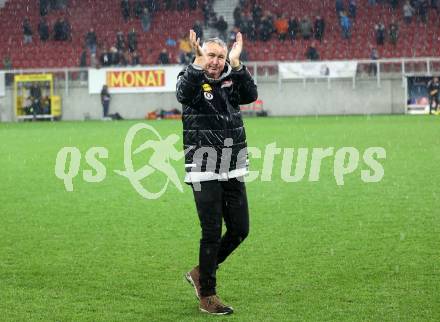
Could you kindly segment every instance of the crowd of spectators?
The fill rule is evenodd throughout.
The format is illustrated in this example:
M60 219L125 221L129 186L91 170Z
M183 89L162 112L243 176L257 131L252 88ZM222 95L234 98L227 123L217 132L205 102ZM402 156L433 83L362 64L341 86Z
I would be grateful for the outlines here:
M26 115L32 115L34 116L42 114L51 114L51 102L50 98L48 94L49 90L48 86L42 86L45 93L43 96L42 88L37 82L33 82L28 89L29 96L28 94L23 102L23 110Z
M68 0L39 0L39 8L40 14L41 16L45 16L51 11L55 10L64 9L66 8L68 4Z
M234 20L234 26L240 30L251 41L267 41L271 39L275 36L281 41L298 39L322 41L325 35L326 22L319 14L313 19L306 15L300 19L294 16L288 17L285 12L275 15L268 11L264 11L260 5L254 1L251 6L249 11L244 10L246 1L240 1L240 3L235 9L233 14ZM416 15L418 21L426 24L429 10L436 10L440 15L440 0L409 0L405 1L393 0L368 0L368 4L371 6L381 5L390 7L391 14L402 8L405 23L410 24ZM336 13L338 18L342 39L350 39L353 32L353 26L358 13L357 0L334 0ZM374 25L374 33L377 46L383 46L387 40L393 45L397 45L399 37L399 22L394 18L389 26L385 27L384 23L379 21ZM312 43L306 51L305 55L306 59L315 60L320 58L316 48L316 44Z
M403 4L402 8L404 17L406 22L410 23L413 16L416 15L419 21L426 23L429 10L436 10L438 14L440 11L440 0L404 0L406 1L398 0L368 0L368 4L373 6L381 4L382 5L388 5L393 11L397 11L402 4Z
M196 10L201 6L205 7L205 3L212 3L212 0L199 1L197 0L165 0L161 1L155 0L120 0L121 15L127 23L131 18L143 18L143 16L147 11L150 16L156 12L161 10L165 10L169 11L173 10L182 11L187 9L192 11Z
M383 22L380 22L375 25L374 30L375 28L375 34L376 44L380 46L385 44L385 42L387 38L387 31L385 26ZM388 30L388 38L390 43L394 45L397 45L397 43L399 35L399 27L396 21L394 19L390 24Z
M428 23L428 18L429 10L435 10L439 15L440 11L440 0L406 0L401 8L402 8L403 20L406 24L411 24L416 16L416 22L424 23ZM385 44L387 40L393 45L397 45L399 37L399 25L397 20L393 19L387 29L383 22L377 22L374 27L375 40L377 45L381 46ZM399 10L400 3L398 0L387 0L388 3L393 12ZM369 0L369 5L376 5L385 1Z
M286 12L273 13L264 9L260 4L255 1L240 0L238 5L233 12L234 26L230 27L222 15L218 16L213 9L213 0L120 0L121 15L126 22L136 19L140 22L140 31L149 32L156 13L162 10L194 10L201 9L205 21L195 21L193 28L199 38L203 41L203 27L208 26L217 29L221 38L229 43L234 42L236 33L240 31L244 34L247 40L267 42L272 39L277 39L282 42L287 40L294 41L298 39L313 40L304 54L305 58L316 61L320 56L317 49L316 43L325 40L326 22L323 16L317 11L313 17L306 15L302 17L290 15ZM122 31L117 32L113 41L109 39L103 39L98 43L97 34L92 27L85 35L84 48L80 57L80 66L119 66L136 65L141 63L141 57L139 56L137 34L134 28L125 35ZM34 34L38 34L39 38L42 42L53 41L67 41L71 39L71 25L66 18L61 17L51 27L45 16L54 10L64 10L69 4L69 0L38 0L41 18L37 26L33 26L27 16L23 20L22 25L24 44L32 43ZM368 6L389 6L391 15L398 17L396 13L400 10L405 24L410 24L414 21L427 24L429 11L434 10L440 14L440 0L368 0ZM335 7L342 39L351 39L357 15L363 13L358 11L357 0L334 0ZM177 61L182 64L190 63L192 59L191 47L185 34L179 39L168 38L156 60L157 64L167 64L174 60L167 48L178 46ZM398 19L393 18L389 25L380 20L375 21L374 32L376 46L380 47L388 42L397 46L400 36ZM112 45L103 45L112 42Z
M127 33L127 38L122 31L118 31L115 36L114 44L108 48L104 44L100 51L99 59L97 58L98 42L97 36L94 29L90 27L90 30L85 34L84 47L80 57L80 67L92 66L93 67L101 66L105 67L114 66L127 66L131 65L133 66L140 65L141 63L139 54L137 50L138 44L136 28L133 28ZM88 55L90 55L90 61L88 64L87 59Z
M221 16L218 20L212 6L214 0L206 0L202 1L196 0L166 0L162 1L148 0L121 0L120 5L122 17L127 23L131 18L140 19L141 27L143 32L149 31L156 12L162 10L170 11L173 10L181 11L186 10L194 11L200 8L203 11L205 27L210 22L222 30L222 37L226 37L228 25ZM107 66L116 65L126 66L126 57L131 55L131 60L128 64L135 65L140 63L140 58L137 49L137 36L134 29L128 34L127 41L127 46L125 46L124 36L121 31L117 35L116 44L105 57L110 57L105 59L107 63L103 65L103 60L101 55L101 65ZM190 63L193 57L191 48L188 37L186 35L177 41L169 36L166 41L156 60L157 64L171 64L171 55L166 47L174 47L178 45L179 51L177 61L182 64L186 64ZM198 38L203 39L203 24L199 21L195 21L193 28ZM128 56L126 50L126 49L128 49Z
M300 19L294 16L288 17L286 13L279 13L275 15L269 11L263 11L262 7L258 4L254 3L249 12L244 11L240 4L234 9L234 27L238 28L250 41L269 41L274 37L282 41L289 39L294 40L301 38L306 40L314 38L319 41L323 40L326 24L324 18L320 15L315 16L313 20L307 15Z
M416 15L417 21L424 23L428 23L428 18L429 10L435 10L439 15L440 11L440 0L409 0L404 3L402 10L403 10L404 21L408 24L412 22L414 16ZM391 0L393 10L397 10L399 5L399 1L395 0Z
M182 11L186 9L193 10L197 10L199 6L199 1L195 0L167 0L163 1L149 0L136 0L132 1L128 0L121 0L120 6L121 8L121 13L124 20L126 22L133 18L140 20L142 30L145 32L148 32L153 21L155 12L162 10L166 10L168 11L173 10ZM212 2L207 0L204 2Z
M63 18L59 18L55 23L53 29L53 39L59 41L65 41L71 39L71 26L67 19Z
M312 40L321 42L324 38L326 27L325 19L319 14L312 18L307 15L301 18L294 16L289 16L285 13L279 13L275 15L269 11L264 11L260 5L254 2L249 12L244 11L245 1L241 1L235 9L233 13L234 21L234 27L229 38L229 42L235 39L236 32L241 31L249 41L261 41L266 42L275 38L282 42L287 40L294 41L298 39ZM306 58L312 60L319 60L319 55L315 43L311 43L305 54Z
M44 17L41 17L40 21L37 27L38 34L41 41L45 42L51 39L57 41L66 41L71 39L71 26L68 20L64 18L60 18L54 23L52 32L50 29L50 27L47 21ZM22 24L24 40L23 41L24 44L28 44L32 43L33 39L33 29L30 22L29 18L25 17Z

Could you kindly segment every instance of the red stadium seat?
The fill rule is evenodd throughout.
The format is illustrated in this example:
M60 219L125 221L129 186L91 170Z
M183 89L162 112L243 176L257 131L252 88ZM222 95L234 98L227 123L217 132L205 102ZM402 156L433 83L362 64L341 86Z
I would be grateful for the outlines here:
M176 39L189 30L196 20L204 21L202 11L191 12L187 10L182 12L161 10L155 13L150 30L143 34L139 19L132 19L126 23L123 21L120 10L119 1L97 0L70 0L68 10L51 11L47 17L52 31L53 25L58 18L65 17L70 21L73 33L71 42L40 42L36 30L39 19L38 1L22 0L6 1L5 7L0 10L0 27L3 32L0 36L0 55L10 52L15 67L51 67L58 66L77 67L84 42L84 36L91 26L95 28L99 44L109 46L115 43L116 32L120 30L126 33L134 27L138 33L138 44L142 63L155 63L160 51L165 45L166 37L170 36ZM400 32L397 47L387 44L378 48L380 57L439 56L440 50L439 45L440 31L437 25L425 25L415 22L408 26L404 24L401 10L391 13L388 5L371 6L365 1L358 1L358 16L354 22L351 40L343 40L334 7L334 1L308 0L276 0L270 1L256 0L264 9L275 13L286 13L288 17L293 16L301 18L307 15L312 19L318 14L326 19L326 29L322 43L317 42L317 49L322 59L345 59L368 58L372 46L376 46L374 30L374 25L381 20L387 29L393 18L399 23ZM289 39L281 43L275 34L270 41L252 43L246 40L246 49L251 60L305 60L304 54L311 41L298 40L292 43ZM28 16L34 29L34 42L29 45L22 45L23 38L21 26L23 16ZM433 9L429 11L429 21L438 21L439 17ZM178 48L170 48L170 53L174 62L178 53ZM248 1L244 11L250 13L252 1Z

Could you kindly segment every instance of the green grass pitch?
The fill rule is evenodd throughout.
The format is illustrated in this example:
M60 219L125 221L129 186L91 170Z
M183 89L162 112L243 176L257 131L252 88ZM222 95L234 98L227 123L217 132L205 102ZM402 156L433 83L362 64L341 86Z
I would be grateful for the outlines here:
M356 147L362 153L367 147L378 146L385 148L388 157L381 161L385 175L379 183L365 183L359 178L363 166L345 177L345 185L339 186L334 182L332 157L323 161L319 182L309 182L306 178L296 183L286 183L280 178L281 157L275 158L272 182L255 181L247 185L251 216L251 229L249 237L218 271L218 294L236 309L230 317L212 317L199 313L195 296L182 275L197 262L200 230L190 189L185 184L183 194L173 184L158 200L147 200L139 196L127 180L112 171L123 169L123 145L126 132L136 121L108 122L41 122L0 124L0 321L362 321L440 321L440 117L412 116L246 118L248 144L262 149L273 141L281 148ZM77 146L82 155L80 171L73 181L74 192L67 192L62 181L54 173L56 154L64 146ZM85 152L92 146L103 146L109 150L108 159L101 160L107 169L106 179L99 183L87 183L82 178L82 170L90 168L84 160ZM181 134L181 123L177 121L150 121L163 138L172 133ZM165 179L156 173L142 181L153 189L161 185ZM261 170L262 159L251 159L251 170ZM183 178L183 161L172 161L179 174ZM142 159L136 159L135 166L147 163Z

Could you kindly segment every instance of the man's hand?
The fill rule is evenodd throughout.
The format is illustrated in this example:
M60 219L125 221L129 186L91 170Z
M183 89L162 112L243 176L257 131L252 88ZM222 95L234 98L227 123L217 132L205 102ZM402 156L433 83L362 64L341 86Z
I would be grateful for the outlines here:
M203 68L204 69L206 64L202 49L200 45L200 38L197 38L196 33L191 28L189 37L191 48L195 55L195 59L194 64L199 66Z
M229 53L229 58L231 66L231 67L235 68L239 67L240 63L239 59L243 46L243 42L242 35L239 31L236 35L236 40L233 45Z

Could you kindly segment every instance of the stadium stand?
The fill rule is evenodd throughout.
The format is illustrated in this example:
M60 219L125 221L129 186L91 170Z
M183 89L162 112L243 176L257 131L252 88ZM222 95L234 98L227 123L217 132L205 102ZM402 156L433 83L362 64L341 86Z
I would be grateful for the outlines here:
M9 0L0 11L0 29L4 32L0 33L0 57L10 56L14 68L67 67L78 67L86 33L92 26L97 33L98 45L109 47L114 45L117 31L122 31L126 35L133 27L137 29L138 39L138 50L143 64L155 64L160 52L165 46L166 39L170 37L176 40L188 31L193 25L195 20L204 20L201 10L191 11L187 9L179 12L175 10L168 11L162 10L155 13L150 30L146 33L142 32L140 19L132 19L125 23L121 13L120 0L70 0L67 9L50 11L46 17L52 32L55 21L61 17L66 17L72 27L72 34L71 41L65 42L61 41L57 42L52 40L45 43L39 40L37 29L40 18L38 0ZM23 44L22 20L27 16L30 20L34 32L32 44ZM167 49L171 54L172 62L176 62L178 49L172 47Z
M138 50L143 64L155 64L168 38L177 40L191 28L196 20L203 21L201 6L194 11L187 9L181 11L161 9L155 13L150 31L143 33L139 19L132 18L125 22L121 12L120 0L70 0L67 9L51 10L46 17L52 31L56 20L64 16L72 26L72 36L70 41L53 41L41 42L38 37L37 26L40 20L39 6L37 0L8 0L0 11L0 57L10 56L14 68L71 67L79 66L80 56L83 49L85 34L92 27L96 30L99 46L108 48L114 45L117 31L122 31L126 35L134 26L138 35ZM357 59L369 59L372 46L376 45L375 40L374 25L379 22L383 22L387 29L392 20L397 21L399 26L399 38L395 47L388 41L378 48L380 58L415 57L439 56L440 46L439 14L431 8L428 14L428 23L421 22L414 18L410 24L405 24L403 18L403 0L395 11L387 4L369 5L367 0L357 1L357 16L353 23L352 36L348 39L342 39L334 0L279 0L267 1L257 0L264 11L269 10L273 15L284 13L289 17L294 16L300 19L307 15L314 21L314 17L319 15L325 18L326 28L322 42L316 41L316 47L322 60ZM245 43L251 61L305 60L305 53L312 40L280 41L274 36L267 42L258 41ZM32 44L23 44L22 21L28 16L34 32ZM172 63L177 63L178 47L167 46ZM252 1L248 1L243 12L250 12Z
M439 16L435 10L429 10L427 24L418 21L415 17L409 25L404 24L402 7L405 1L400 1L400 6L394 11L386 1L381 1L385 4L370 5L367 0L357 1L357 16L354 20L351 39L346 40L342 39L339 23L334 0L323 0L317 1L303 0L291 1L287 0L267 1L256 0L256 3L260 5L264 11L268 10L273 14L283 13L301 19L307 15L313 20L317 14L325 18L326 28L322 43L316 41L316 46L322 60L355 59L369 59L372 46L376 46L374 28L376 23L383 22L387 29L393 19L399 23L399 37L396 47L389 42L379 48L379 57L384 58L438 56L440 52ZM281 43L274 37L266 43L258 41L246 45L251 59L256 61L279 60L304 60L306 51L310 42L299 39L294 42L287 42ZM251 2L248 2L245 11L251 12Z

